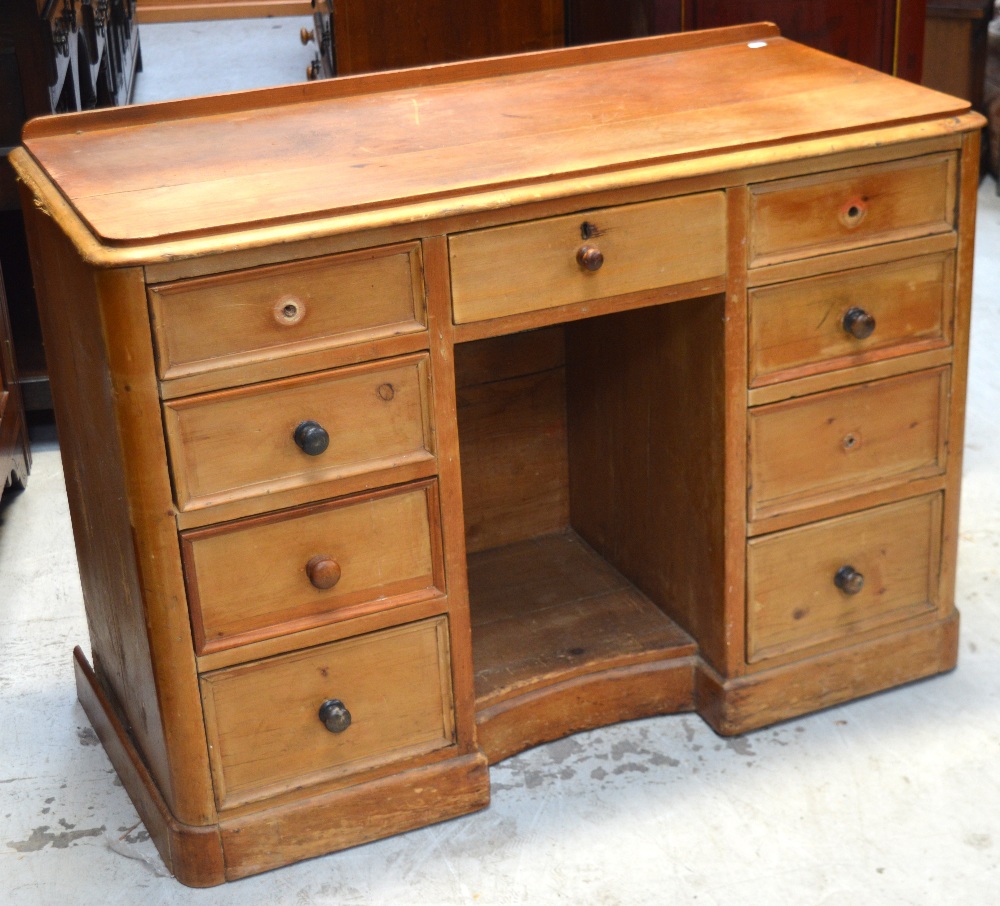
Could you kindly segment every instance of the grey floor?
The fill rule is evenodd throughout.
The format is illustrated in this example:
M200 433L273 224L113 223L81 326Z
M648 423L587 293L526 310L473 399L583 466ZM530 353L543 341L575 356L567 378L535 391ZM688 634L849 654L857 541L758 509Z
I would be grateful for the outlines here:
M1000 903L1000 367L1000 202L990 179L981 188L958 598L963 617L960 667L953 673L730 741L718 738L695 716L674 716L618 725L531 750L492 768L492 806L482 813L204 892L182 888L166 872L75 699L69 651L87 639L59 456L54 441L38 442L28 489L0 505L0 903L31 904L435 904L737 904L741 906ZM311 55L298 44L299 19L143 28L145 68L137 90L143 100L299 79ZM203 42L195 58L230 48L240 35L238 55L212 61L202 73L177 61L173 48ZM264 61L248 72L237 71L248 60Z

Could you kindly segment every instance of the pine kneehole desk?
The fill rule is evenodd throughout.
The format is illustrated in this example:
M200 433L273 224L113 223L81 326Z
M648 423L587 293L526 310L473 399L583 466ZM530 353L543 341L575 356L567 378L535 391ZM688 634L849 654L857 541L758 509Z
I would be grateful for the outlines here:
M76 651L79 697L167 864L184 884L207 886L466 813L489 803L488 764L580 729L656 714L697 710L720 734L739 733L954 667L958 621L953 601L980 118L963 102L785 41L771 25L757 25L37 120L12 158L22 182L94 660Z

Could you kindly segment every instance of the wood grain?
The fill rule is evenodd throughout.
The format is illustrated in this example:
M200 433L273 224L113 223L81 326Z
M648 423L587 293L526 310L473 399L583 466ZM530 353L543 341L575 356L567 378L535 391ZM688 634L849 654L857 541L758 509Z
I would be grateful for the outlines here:
M411 244L344 254L150 287L149 291L160 378L170 379L349 344L368 343L381 338L425 329L419 245Z
M441 617L205 675L201 680L216 796L221 809L389 761L399 761L453 744L454 732L446 620ZM331 733L318 718L319 707L328 699L342 700L354 719L344 732Z
M742 41L693 51L667 49L684 46L679 38L659 38L662 55L579 63L579 51L552 52L551 62L566 60L539 78L534 71L493 77L481 68L474 92L463 83L389 88L393 80L366 82L377 93L300 103L317 95L304 87L293 93L295 103L254 99L255 117L223 112L224 102L199 113L189 105L116 117L79 118L66 136L38 126L25 133L26 146L97 235L112 243L128 243L295 218L306 218L500 188L693 157L804 137L962 113L967 105L775 37L756 50ZM713 77L725 71L729 88L724 124L718 117ZM574 90L579 84L600 84L603 90L590 95Z
M725 272L725 209L723 193L710 193L613 208L584 211L578 214L450 236L449 241L454 319L457 324L496 318L676 284L685 284L720 276ZM593 273L578 263L578 252L585 245L601 252L604 263Z
M868 491L914 479L942 474L946 466L946 438L949 368L939 368L752 409L749 418L749 516L753 520L834 500L845 500Z
M807 649L835 639L841 640L881 625L938 609L942 495L936 494L754 539L748 544L747 609L747 657L751 663L779 654ZM834 584L834 575L846 565L864 575L864 586L857 594L847 594Z
M193 509L356 475L434 458L427 382L426 355L373 363L173 401L164 404L164 413L179 509ZM329 433L329 447L318 455L306 455L293 441L297 426L307 421L314 421Z
M947 154L806 177L753 187L751 199L750 267L758 267L797 257L825 254L882 242L898 241L953 230L955 221L955 155Z
M950 343L953 310L954 258L950 253L926 258L912 259L752 290L749 297L750 387L758 386L873 362L889 357L944 347ZM844 315L853 308L862 309L875 319L874 334L862 340L852 336L844 327Z
M240 522L184 533L181 538L197 654L202 654L288 632L299 631L333 619L343 619L445 594L436 483L426 483L385 492L349 497ZM325 556L339 564L340 578L331 588L316 589L307 573L307 565L315 556Z

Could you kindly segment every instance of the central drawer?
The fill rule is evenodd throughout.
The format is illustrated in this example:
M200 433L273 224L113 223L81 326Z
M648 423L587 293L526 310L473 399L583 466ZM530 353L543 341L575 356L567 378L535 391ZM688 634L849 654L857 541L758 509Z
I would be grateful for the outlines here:
M449 237L454 321L460 324L542 310L619 295L721 277L726 271L726 198L721 191L616 207L453 235Z
M444 748L454 742L454 724L446 618L439 617L204 675L201 683L216 798L220 809Z
M182 550L198 654L309 627L348 613L353 616L443 594L444 581L440 539L437 482L431 481L396 489L341 499L182 534Z
M433 452L426 355L420 354L163 403L177 503L182 511L416 462L433 460Z

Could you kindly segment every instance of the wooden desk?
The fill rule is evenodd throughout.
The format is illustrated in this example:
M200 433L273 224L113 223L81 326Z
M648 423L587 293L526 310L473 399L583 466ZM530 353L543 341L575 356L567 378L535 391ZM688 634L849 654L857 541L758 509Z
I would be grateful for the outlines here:
M16 153L48 345L56 351L53 387L95 664L76 653L80 697L163 857L183 883L207 886L484 807L489 796L487 763L570 732L646 715L697 710L720 734L738 733L954 667L959 622L953 601L980 117L960 101L794 44L761 25L35 121Z

